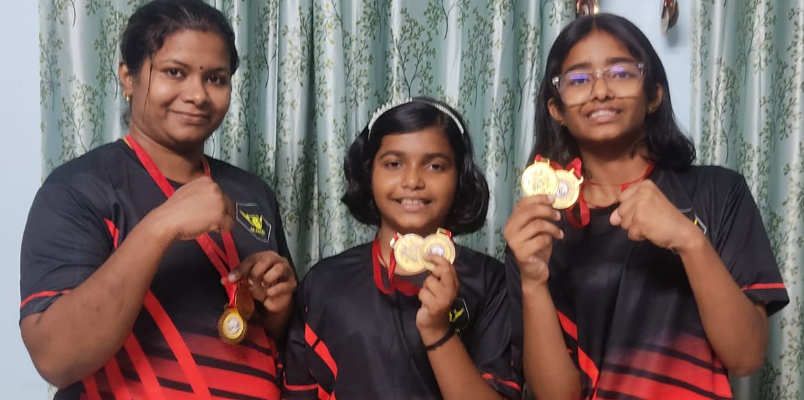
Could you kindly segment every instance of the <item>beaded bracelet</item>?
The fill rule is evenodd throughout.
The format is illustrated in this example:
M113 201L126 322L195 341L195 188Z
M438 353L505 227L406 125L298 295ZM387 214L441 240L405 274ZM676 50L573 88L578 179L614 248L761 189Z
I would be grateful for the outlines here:
M430 351L435 349L441 346L454 336L455 332L455 330L451 328L450 328L444 336L440 339L434 343L430 345L428 345L424 347L426 351Z

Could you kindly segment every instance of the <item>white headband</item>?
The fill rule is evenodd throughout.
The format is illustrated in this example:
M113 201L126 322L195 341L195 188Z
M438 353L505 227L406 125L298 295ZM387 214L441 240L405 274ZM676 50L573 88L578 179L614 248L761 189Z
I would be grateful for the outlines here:
M435 102L416 98L408 98L400 100L391 100L376 110L368 124L369 136L370 137L373 126L376 122L383 114L392 109L407 103L416 102L427 104L437 109L451 118L457 126L461 134L464 134L464 127L456 116L448 109L442 105Z

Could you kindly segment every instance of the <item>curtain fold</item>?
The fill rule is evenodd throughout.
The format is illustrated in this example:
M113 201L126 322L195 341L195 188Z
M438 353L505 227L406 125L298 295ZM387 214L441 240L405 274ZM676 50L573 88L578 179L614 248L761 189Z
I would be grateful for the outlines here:
M804 257L804 137L804 0L751 0L729 1L693 0L692 5L692 132L696 145L699 163L724 165L743 173L755 197L790 295L791 304L770 319L770 342L763 370L752 377L734 380L735 398L773 400L804 398L804 286L801 270Z

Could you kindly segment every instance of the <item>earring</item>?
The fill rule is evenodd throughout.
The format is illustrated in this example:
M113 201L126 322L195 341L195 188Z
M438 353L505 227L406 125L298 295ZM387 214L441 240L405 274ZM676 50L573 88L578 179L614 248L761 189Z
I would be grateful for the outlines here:
M126 95L125 98L126 102L130 102L131 98L131 96Z

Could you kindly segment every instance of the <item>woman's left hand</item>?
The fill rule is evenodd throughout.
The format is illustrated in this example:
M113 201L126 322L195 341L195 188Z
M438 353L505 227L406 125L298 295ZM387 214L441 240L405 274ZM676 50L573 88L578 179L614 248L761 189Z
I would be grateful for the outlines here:
M288 260L274 251L265 251L250 255L238 266L230 272L228 278L229 282L237 282L242 280L246 283L251 294L256 301L261 302L267 311L271 313L281 313L289 310L292 304L292 300L297 284L294 272Z
M420 291L418 297L422 304L416 315L416 323L423 340L426 345L434 342L443 337L450 327L449 312L452 305L457 296L459 284L455 268L449 261L437 255L427 254L425 258L436 265L430 275L426 278Z
M614 226L618 226L627 231L628 238L635 241L648 240L657 246L667 249L677 251L685 246L690 240L699 239L698 235L702 235L702 231L697 227L674 206L651 180L644 180L630 186L618 196L619 207L610 215L610 223Z

